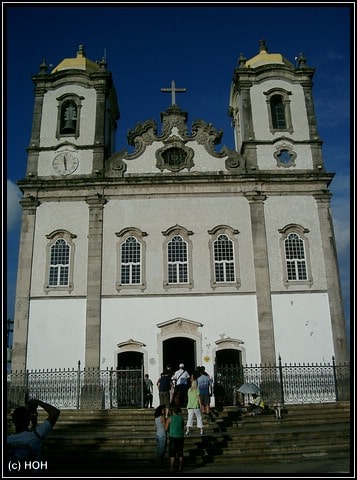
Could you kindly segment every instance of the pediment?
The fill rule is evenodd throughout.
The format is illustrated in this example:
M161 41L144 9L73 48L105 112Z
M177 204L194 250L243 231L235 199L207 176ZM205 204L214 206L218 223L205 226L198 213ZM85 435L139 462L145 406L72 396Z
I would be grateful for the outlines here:
M147 346L143 343L132 339L129 339L125 341L117 344L118 348L122 348L125 349L128 347L133 348L131 347L141 348Z
M224 337L226 338L222 338L216 341L215 342L216 345L221 347L228 348L234 348L238 345L244 344L244 341L240 340L241 339L236 339L229 337Z
M203 326L203 324L199 322L194 321L179 317L157 324L157 327L162 330L162 335L168 335L171 333L180 333L197 334L198 328Z

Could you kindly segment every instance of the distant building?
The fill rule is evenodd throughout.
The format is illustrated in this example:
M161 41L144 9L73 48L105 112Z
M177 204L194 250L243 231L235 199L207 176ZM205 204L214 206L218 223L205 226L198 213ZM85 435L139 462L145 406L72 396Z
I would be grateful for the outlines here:
M348 361L346 333L330 205L329 185L334 175L325 171L312 98L312 69L301 54L294 65L279 54L270 54L262 40L259 53L248 60L241 55L234 71L229 104L236 150L220 147L222 133L201 119L188 127L188 115L176 104L176 83L171 85L172 105L161 113L162 126L145 119L128 133L128 146L115 151L114 137L119 117L115 86L105 61L90 62L81 46L75 58L66 58L49 73L44 63L33 79L35 86L34 118L25 178L17 183L24 194L21 203L23 211L17 286L12 365L14 370L76 367L78 360L85 367L113 368L141 365L154 381L169 362L175 369L181 361L189 371L202 364L212 374L216 364L276 363L280 354L284 362L330 362L333 355L337 363Z

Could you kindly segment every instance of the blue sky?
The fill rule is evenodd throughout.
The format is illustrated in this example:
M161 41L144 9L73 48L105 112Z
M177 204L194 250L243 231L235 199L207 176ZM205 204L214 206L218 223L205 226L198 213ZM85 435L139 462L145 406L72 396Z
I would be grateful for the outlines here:
M187 93L176 95L176 101L182 109L188 112L188 124L200 118L223 132L222 145L234 148L233 132L228 114L229 95L233 72L240 54L250 59L259 52L259 39L264 39L270 53L280 53L293 63L296 56L303 51L308 66L316 68L313 92L319 134L323 141L323 157L326 170L337 174L330 187L333 194L332 205L342 289L348 333L350 322L350 139L351 105L350 93L352 46L351 36L354 31L354 4L348 3L330 4L288 3L281 6L267 3L250 4L230 3L220 7L216 4L128 4L53 4L13 4L4 2L3 65L3 76L6 81L4 122L6 126L3 179L7 179L7 317L13 319L21 212L18 201L21 196L15 182L25 176L27 157L26 149L30 140L34 100L31 76L38 72L43 59L55 67L63 58L76 56L79 45L84 45L86 56L93 61L100 60L105 54L116 88L121 116L116 137L116 150L127 148L127 131L134 128L138 122L154 118L160 126L160 112L165 111L170 104L171 96L159 90L163 87L169 87L174 79L177 87L187 87Z

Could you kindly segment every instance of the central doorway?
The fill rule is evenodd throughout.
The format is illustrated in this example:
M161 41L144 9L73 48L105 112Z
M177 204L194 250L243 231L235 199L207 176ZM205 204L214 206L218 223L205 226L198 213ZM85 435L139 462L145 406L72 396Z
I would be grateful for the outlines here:
M163 360L162 371L165 370L168 364L171 364L173 372L178 371L180 362L184 364L185 368L190 375L195 371L196 367L196 341L189 338L183 337L175 337L165 340L163 343Z

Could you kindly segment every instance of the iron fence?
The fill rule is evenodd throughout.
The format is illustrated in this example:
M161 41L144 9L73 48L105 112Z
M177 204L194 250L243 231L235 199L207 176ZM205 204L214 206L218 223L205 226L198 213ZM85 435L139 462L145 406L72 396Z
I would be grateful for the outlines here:
M22 372L13 372L8 375L7 388L7 395L8 409L24 403L24 396L27 391L31 398L38 398L63 409L89 409L100 408L104 409L119 408L141 408L143 404L143 389L144 375L143 368L109 369L104 370L94 369L82 369L79 361L77 369L57 370L38 370Z
M336 365L334 357L332 357L332 364L327 363L315 364L282 364L280 356L278 365L252 365L248 366L228 365L215 365L215 399L219 404L234 405L239 401L246 400L238 392L239 387L244 383L254 383L259 387L260 393L267 403L279 403L286 404L332 402L343 400L349 400L350 394L350 364Z
M86 409L139 408L143 407L144 368L108 369L104 370L94 369L82 369L79 361L77 369L67 370L40 370L21 372L12 372L8 374L7 389L7 402L10 409L23 403L26 391L32 398L39 398L62 409ZM283 365L280 356L278 365L252 365L248 366L226 365L216 365L214 375L214 391L216 405L235 405L239 399L238 388L244 383L255 383L260 389L260 393L267 403L279 402L283 404L331 402L350 399L350 364L336 365L333 357L332 364L288 364Z

